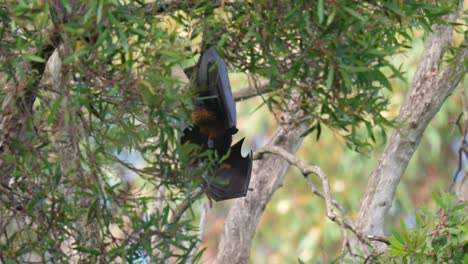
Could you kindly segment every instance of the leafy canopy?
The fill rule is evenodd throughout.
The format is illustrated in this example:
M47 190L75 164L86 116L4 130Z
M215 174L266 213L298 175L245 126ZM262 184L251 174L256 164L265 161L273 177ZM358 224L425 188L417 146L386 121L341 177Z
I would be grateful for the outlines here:
M17 120L21 126L7 126L1 138L2 181L8 179L2 186L1 214L0 259L3 263L19 262L32 255L44 260L69 261L77 256L83 260L108 262L123 258L132 263L142 256L157 264L172 258L182 263L187 260L197 241L191 222L193 214L187 214L187 220L171 222L171 209L183 199L190 200L189 193L199 185L208 165L194 166L196 155L208 156L213 164L218 159L211 153L200 153L195 146L179 144L178 137L183 126L188 123L191 106L191 94L187 84L173 77L174 66L192 67L201 49L214 44L223 55L233 71L245 72L255 79L269 79L270 93L263 95L264 103L273 111L288 111L288 105L292 100L304 113L305 119L296 121L311 124L307 134L315 131L318 139L323 124L340 133L352 149L363 150L375 141L374 128L394 125L382 113L389 106L382 90L391 89L389 78L402 76L402 72L389 63L389 56L402 51L410 37L408 32L417 26L428 30L440 17L454 9L453 5L437 6L430 1L349 1L345 0L293 1L239 1L216 3L209 1L172 1L168 4L148 3L141 1L23 1L5 1L0 4L0 80L5 88L0 91L2 102L2 120ZM44 83L44 68L53 51L61 48L63 83L57 91ZM127 177L138 177L130 182Z

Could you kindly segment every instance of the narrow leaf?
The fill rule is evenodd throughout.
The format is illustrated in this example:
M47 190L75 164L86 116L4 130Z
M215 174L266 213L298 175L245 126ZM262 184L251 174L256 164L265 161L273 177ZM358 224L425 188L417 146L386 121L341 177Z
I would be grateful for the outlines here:
M101 255L101 251L97 249L88 247L79 246L75 248L76 250L80 252L87 253L97 256Z
M27 53L23 53L25 54L22 54L22 57L28 60L41 63L44 63L45 61L42 57L35 55Z
M327 27L328 26L332 23L335 17L336 13L336 12L334 9L333 12L329 15L328 15L326 23Z
M440 196L440 195L435 192L432 192L432 194L433 198L436 203L440 208L444 208L444 204Z
M328 73L327 80L327 88L331 89L331 88L333 84L334 73L334 69L333 66L330 66Z
M56 119L57 118L55 118L60 105L63 98L62 96L59 96L54 102L51 107L47 120L47 122L49 125L53 123Z
M360 16L362 15L360 14L354 10L347 7L343 7L343 8L347 13L356 18L359 20L363 21L365 20L364 17Z
M319 24L322 24L324 20L324 5L323 0L319 0L318 3L318 12Z
M392 229L392 234L395 239L399 242L400 242L401 245L404 245L405 244L404 240L398 231L394 229Z

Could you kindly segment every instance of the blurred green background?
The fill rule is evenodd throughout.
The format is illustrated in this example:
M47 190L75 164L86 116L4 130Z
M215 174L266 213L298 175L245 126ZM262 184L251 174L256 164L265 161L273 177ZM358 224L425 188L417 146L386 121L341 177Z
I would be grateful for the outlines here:
M282 186L272 197L258 226L251 253L251 263L298 263L298 258L307 263L328 263L339 255L342 239L339 227L327 218L323 201L311 193L305 180L296 169L291 168ZM457 168L458 158L457 153L460 137L455 122L462 109L462 91L467 83L465 79L464 86L457 89L443 106L428 127L417 151L413 157L397 190L396 198L391 209L386 228L398 228L398 222L401 217L411 226L412 217L415 210L423 207L431 209L435 207L431 196L431 192L448 189ZM383 137L377 138L377 143L370 153L357 153L347 148L343 140L328 129L324 129L318 142L315 133L308 136L297 154L304 162L320 166L329 176L333 195L347 210L352 219L356 218L360 200L367 186L367 179L375 166L385 145ZM265 106L258 108L262 101L260 97L238 103L239 132L235 141L245 136L249 147L255 150L268 142L277 127L277 122ZM410 86L424 46L425 36L419 32L414 32L414 40L412 48L393 58L394 64L403 67L407 81L392 80L393 91L387 95L391 101L391 107L386 115L395 118ZM206 247L202 263L211 263L215 258L225 218L228 212L231 202L214 203L209 213L202 248ZM244 75L235 73L230 76L234 90L249 84ZM461 41L461 36L456 35L454 42ZM387 130L386 134L390 136L391 130ZM196 207L201 207L199 201Z

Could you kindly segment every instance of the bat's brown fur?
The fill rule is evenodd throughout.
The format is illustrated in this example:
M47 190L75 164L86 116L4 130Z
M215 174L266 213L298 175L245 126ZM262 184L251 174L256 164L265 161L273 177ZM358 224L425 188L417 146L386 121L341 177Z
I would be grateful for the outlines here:
M224 162L226 163L222 163L220 166L220 169L231 169L232 168L231 164Z
M210 111L205 108L200 107L193 110L191 115L192 123L199 127L201 133L206 135L210 138L218 137L224 133L224 128L223 123L220 117L214 112Z

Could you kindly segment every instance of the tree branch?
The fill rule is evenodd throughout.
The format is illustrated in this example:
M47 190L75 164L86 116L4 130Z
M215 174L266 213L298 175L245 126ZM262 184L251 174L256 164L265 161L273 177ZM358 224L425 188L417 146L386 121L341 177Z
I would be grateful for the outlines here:
M159 233L163 233L167 232L171 225L176 224L182 217L186 211L193 203L195 201L204 193L204 188L198 187L193 190L185 197L183 201L176 206L172 211L172 213L168 220L168 225L164 225L160 230L154 230ZM127 239L130 241L135 240L139 241L143 235L149 235L142 230L136 234L135 239ZM161 242L162 237L159 236L152 239L152 244L157 244ZM203 234L202 229L202 222L200 222L200 232L199 236L201 240ZM194 251L190 252L191 260L197 249L194 249ZM155 255L160 254L159 249L155 249Z
M240 101L244 100L249 99L258 95L264 94L267 93L272 92L270 85L269 86L270 82L267 80L263 80L256 83L253 85L249 85L240 89L236 90L233 91L233 97L235 101Z
M194 201L204 193L204 190L201 188L197 188L194 190L179 204L177 206L172 212L172 214L168 221L169 224L173 224L178 222L186 210L190 207L193 202Z
M67 56L68 50L66 44L61 44L54 51L47 61L41 83L42 87L41 106L35 116L41 116L40 111L47 111L52 108L54 104L59 104L58 108L53 117L53 121L46 127L40 128L48 131L48 137L51 144L51 161L58 163L66 179L71 182L77 182L74 184L68 184L64 182L60 182L60 190L68 197L74 197L79 189L83 190L90 189L85 187L94 183L83 171L79 144L83 134L81 123L78 121L76 108L73 104L73 99L70 90L70 80L66 70L63 64L63 59ZM70 257L71 261L77 261L87 259L84 255L75 250L76 246L81 244L90 247L97 247L97 243L99 234L99 229L96 223L85 219L80 219L80 221L76 221L74 227L84 239L78 240L73 236L67 236L61 244L61 250ZM81 198L78 204L81 208L89 208L91 203L90 199Z
M401 122L401 127L393 131L382 155L375 169L370 176L366 193L362 201L357 221L357 226L359 233L383 236L384 220L393 201L396 188L406 168L420 141L426 126L438 111L443 103L459 83L463 75L463 61L468 54L468 48L463 48L454 63L443 71L439 71L444 53L452 38L453 27L448 25L440 26L434 27L434 31L430 35L419 64L407 99L401 108L398 120ZM448 22L454 22L457 18L458 14L453 14L448 17ZM380 243L380 249L384 249Z
M303 175L307 178L311 174L315 174L320 177L323 187L324 191L323 196L326 202L327 216L332 220L337 217L334 212L333 207L336 202L332 200L331 195L328 178L321 168L317 166L306 165L294 155L277 146L266 146L256 151L256 156L258 156L267 153L271 153L279 156L286 160L290 165L293 165L298 168ZM316 189L315 187L312 188Z
M259 221L262 215L264 210L272 195L280 186L289 167L288 162L276 155L264 155L262 159L254 162L250 186L251 189L245 198L236 199L228 214L225 222L223 234L218 249L216 263L247 263L249 258L252 241ZM309 124L305 122L298 123L293 120L300 120L304 117L302 111L292 111L289 113L284 113L280 120L285 120L275 134L269 145L272 146L277 146L291 153L296 152L304 139L300 136L307 130Z
M353 251L350 245L347 234L346 229L352 231L360 240L364 244L371 246L370 240L374 240L389 244L388 240L378 237L367 237L357 231L354 225L345 211L332 197L328 178L325 172L320 167L312 165L306 165L299 159L297 157L281 148L274 146L267 146L256 151L254 158L260 157L266 153L271 153L279 156L286 160L291 165L295 166L304 175L313 194L315 194L325 200L327 212L327 217L334 222L340 225L344 240L344 246L343 250L348 249L353 256L357 256ZM310 176L312 174L318 175L321 180L324 192L322 192L315 186ZM335 214L333 207L337 208L341 214L342 218Z

